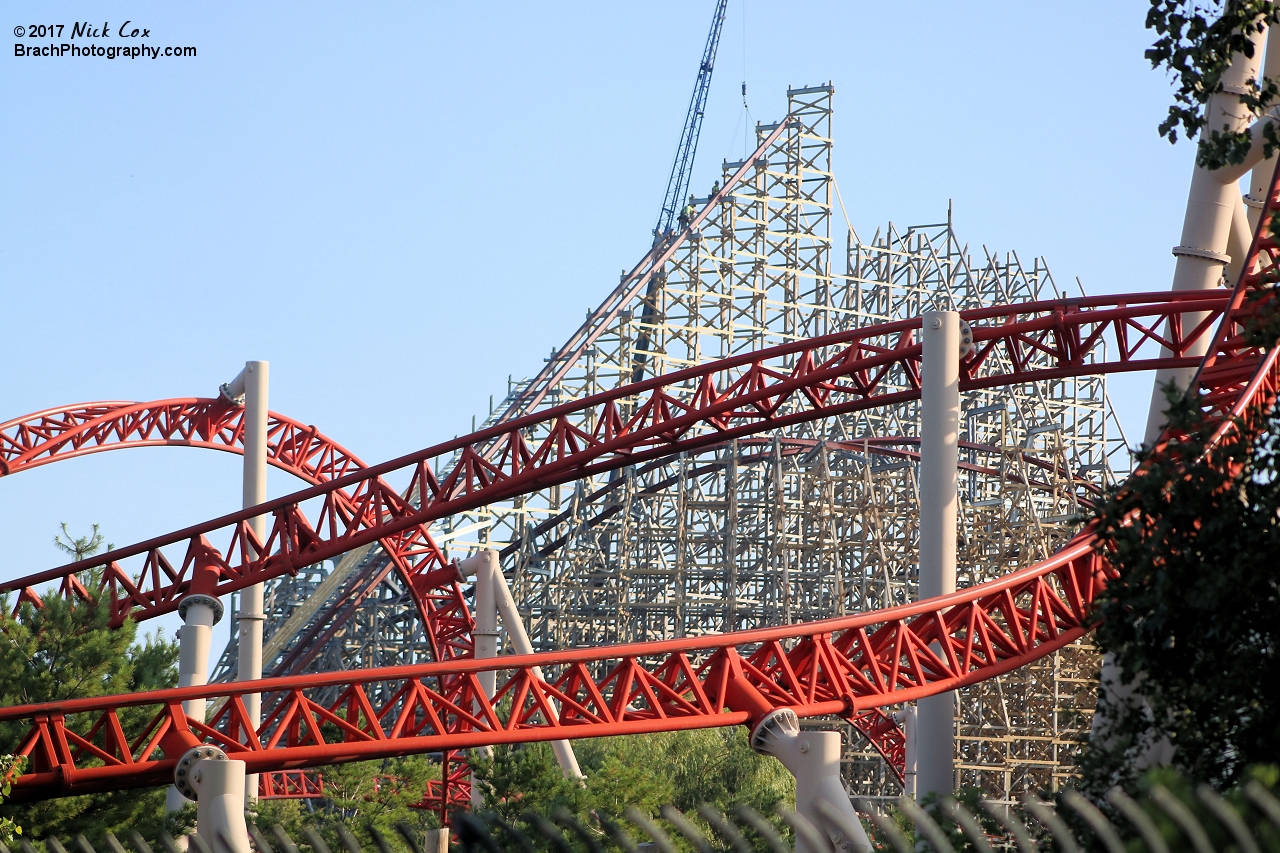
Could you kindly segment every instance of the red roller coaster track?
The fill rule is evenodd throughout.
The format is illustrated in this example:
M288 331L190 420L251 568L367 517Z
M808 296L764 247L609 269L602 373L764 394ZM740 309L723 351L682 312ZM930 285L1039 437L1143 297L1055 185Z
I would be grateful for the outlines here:
M105 451L141 447L180 446L243 454L242 409L222 399L185 398L142 403L126 402L96 402L45 410L0 424L0 477L59 461ZM312 484L326 483L344 474L368 468L363 462L317 429L275 413L269 413L267 462ZM879 710L869 710L852 722L885 759L901 780L906 746L900 728ZM260 795L268 798L317 797L317 783L298 770L260 776ZM454 772L448 792L452 803L466 803L468 783L464 773ZM445 786L438 782L428 788L423 802L426 807L441 808ZM448 647L466 657L472 648L468 630ZM454 608L470 629L474 622L459 596ZM873 451L912 458L912 452L876 447ZM366 580L362 587L367 590L380 579ZM808 448L813 442L799 442L796 447Z
M441 517L575 479L789 425L917 398L920 350L914 323L904 320L791 344L702 365L546 410L162 537L3 584L0 589L37 602L36 586L57 581L63 594L75 593L77 573L100 568L116 625L128 617L143 620L176 610L179 600L193 590L220 596L378 540L403 562L414 589L423 594L454 578L426 537L426 525ZM1107 296L993 307L963 313L972 326L977 351L962 365L962 391L1081 375L1197 365L1199 359L1186 354L1209 337L1227 302L1226 292ZM416 506L381 479L388 474L404 475L421 502ZM272 516L266 542L257 542L247 520L258 515ZM885 387L885 380L899 367L914 387L902 391ZM208 555L210 572L196 582L192 574L199 555ZM1054 359L1049 367L1032 367L1029 359L1037 351ZM162 548L183 552L175 569ZM313 524L302 509L307 502L317 503ZM991 369L999 355L1005 356L1012 369ZM135 575L125 571L125 562L141 563ZM1198 318L1193 327L1183 328L1183 315ZM437 475L432 464L448 463L448 469ZM215 551L207 537L217 537L222 548Z
M243 409L223 399L183 398L143 403L114 401L87 403L45 410L0 424L0 477L56 462L111 450L146 447L189 447L243 454ZM313 427L275 413L269 413L267 429L267 463L315 486L368 467L359 458ZM427 597L415 596L427 635L439 638L443 626L450 642L432 644L432 652L443 649L447 658L472 654L471 629L475 626L456 582ZM306 796L311 788L294 773L289 779L267 772L259 776L262 796L274 797ZM382 575L366 579L346 604L349 609L381 581ZM427 790L423 805L443 809L439 782ZM456 771L451 799L465 798L467 781ZM424 541L431 542L427 533L422 531Z
M94 453L136 447L179 446L243 453L242 409L220 399L185 398L144 403L100 402L47 410L0 424L0 476ZM389 550L390 566L401 570L408 582L428 575L434 582L429 589L410 584L438 660L470 654L470 619L455 574L422 524L388 544L402 550ZM318 487L344 477L368 470L360 459L313 427L271 412L268 422L267 463ZM26 601L39 605L40 599L33 586L6 584L0 592L19 591L18 603ZM63 594L78 594L82 589L74 573L59 577ZM344 491L336 489L332 500L351 516L359 512ZM162 555L149 568L168 579L176 576ZM413 576L402 553L407 548L415 559ZM365 595L380 580L364 584ZM112 623L119 626L122 615Z
M32 761L12 790L18 800L164 783L182 752L201 743L214 743L258 772L501 743L652 732L749 723L782 706L802 716L844 716L956 688L1010 671L1064 646L1088 631L1089 605L1111 571L1090 528L1050 559L992 582L910 605L819 622L699 638L485 660L455 660L408 667L318 674L0 709L0 722L26 722L19 750ZM70 595L72 574L101 565L117 618L168 613L186 591L225 593L449 514L575 478L777 427L916 397L918 388L898 392L879 387L894 364L917 378L920 352L912 324L903 322L780 347L672 374L511 422L175 534L8 584L10 591L58 580ZM1220 432L1276 398L1278 353L1248 344L1242 323L1272 292L1280 251L1270 228L1280 182L1275 179L1240 281L1231 293L1151 294L1060 301L966 312L978 350L963 366L962 389L1082 374L1193 365L1192 348L1219 323L1193 384L1207 413L1221 420ZM241 695L271 693L275 708L257 728L249 725ZM181 701L199 697L228 700L208 723L185 716ZM422 506L414 506L379 481L382 473L408 473ZM181 569L160 578L163 545L186 543ZM254 541L245 520L268 512L275 518L266 543ZM997 349L1007 353L1013 370L983 374L982 367ZM500 675L498 694L486 698L476 674L496 669ZM1054 367L1031 369L1025 354L1035 348L1054 357ZM126 731L120 709L152 707ZM310 499L320 503L317 526L308 523L299 506ZM1109 338L1115 359L1091 364L1089 357ZM118 564L133 556L145 562L136 582ZM228 539L225 559L204 538L218 530ZM442 478L428 463L448 453L456 459ZM568 416L585 414L591 430L577 428ZM1164 348L1152 357L1138 354L1147 342ZM549 684L534 677L534 665L555 676ZM351 504L336 500L350 486ZM314 698L337 688L338 699Z

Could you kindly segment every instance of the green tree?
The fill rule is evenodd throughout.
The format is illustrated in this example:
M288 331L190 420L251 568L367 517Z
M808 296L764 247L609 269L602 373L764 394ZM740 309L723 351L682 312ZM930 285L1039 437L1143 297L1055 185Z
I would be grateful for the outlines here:
M1222 78L1236 52L1253 56L1252 36L1280 19L1280 8L1265 0L1151 0L1145 25L1156 33L1157 39L1145 55L1155 68L1163 68L1173 78L1174 100L1158 129L1160 134L1175 143L1180 130L1193 139L1201 133L1196 162L1211 169L1242 161L1250 146L1247 133L1209 125L1206 109L1210 97L1223 90ZM1245 107L1259 115L1280 100L1280 86L1272 79L1259 84L1251 82L1239 98ZM1267 157L1280 142L1280 133L1273 123L1264 127L1264 141Z
M586 805L585 791L575 782L565 779L556 763L551 747L546 742L495 746L490 756L481 750L473 750L469 757L475 780L483 794L485 808L506 822L515 822L526 810L549 816L560 807L579 814Z
M1139 689L1127 696L1108 693L1099 700L1099 710L1109 722L1107 737L1093 740L1083 754L1084 787L1097 795L1117 782L1133 787L1146 752L1164 739L1173 746L1173 763L1193 780L1224 788L1236 782L1248 765L1273 762L1280 753L1280 523L1280 417L1274 409L1260 414L1252 428L1240 423L1225 441L1210 447L1211 429L1195 401L1170 391L1170 421L1177 437L1158 449L1141 452L1138 473L1103 503L1097 514L1108 557L1119 573L1095 602L1099 646L1114 657L1124 685ZM1261 341L1276 341L1274 313L1252 333Z
M300 800L268 800L259 802L256 814L250 817L258 827L265 831L278 822L292 838L301 839L303 827L314 827L334 850L344 849L337 831L340 825L357 836L362 844L373 841L375 832L389 840L399 837L397 827L406 828L417 836L440 825L435 812L414 807L421 801L428 781L440 778L439 766L423 755L404 758L359 762L322 768L325 798L313 811Z
M16 619L11 617L12 607L7 597L0 598L0 705L7 706L174 687L177 681L177 644L150 633L138 643L136 625L130 621L117 630L109 626L109 606L93 593L88 600L68 600L50 593L40 609L23 602ZM18 822L29 837L40 838L53 834L66 838L82 832L96 844L107 828L117 833L131 828L154 834L164 827L177 832L184 823L166 818L163 787L142 791L125 791L67 797L42 802L0 805L0 817ZM73 537L65 526L54 543L78 560L98 552L104 543L96 525L89 536ZM26 729L19 723L0 724L0 754L13 752ZM153 713L155 708L139 708L123 711L127 722ZM80 578L88 590L97 590L96 576Z
M742 726L575 741L573 745L587 780L582 786L564 779L548 744L527 744L495 747L493 757L473 756L473 767L485 797L485 808L506 822L515 823L528 811L550 818L560 808L577 816L584 825L593 826L596 814L618 822L629 805L654 818L662 805L670 803L684 812L711 838L717 838L695 813L697 807L706 804L728 813L736 805L746 805L771 818L779 801L794 806L794 779L776 760L751 751L746 730ZM774 822L784 836L788 834L779 820Z
M16 775L20 773L25 765L25 759L21 756L11 755L0 755L0 805L10 793L12 782ZM0 842L12 842L15 837L22 834L22 827L9 817L0 817Z

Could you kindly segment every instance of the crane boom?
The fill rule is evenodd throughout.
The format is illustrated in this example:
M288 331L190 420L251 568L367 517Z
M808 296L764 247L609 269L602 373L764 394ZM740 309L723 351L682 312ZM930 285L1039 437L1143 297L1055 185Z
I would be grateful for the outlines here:
M690 179L721 32L729 0L717 0L713 18L665 195L663 206L653 233L653 247L673 238L673 227L686 201ZM656 318L658 294L665 282L665 275L658 273L651 278L644 297L639 332L634 349L631 382L642 380L651 342L650 330Z
M670 233L687 196L690 179L722 28L727 10L728 0L718 0L682 131L680 142L672 168L662 207L654 232L655 242Z

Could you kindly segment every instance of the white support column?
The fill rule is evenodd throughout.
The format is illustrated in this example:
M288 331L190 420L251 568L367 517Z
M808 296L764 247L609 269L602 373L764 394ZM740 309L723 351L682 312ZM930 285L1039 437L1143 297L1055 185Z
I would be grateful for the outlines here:
M256 506L266 501L267 487L267 445L269 364L265 361L250 361L236 378L220 389L223 396L233 401L242 400L244 410L242 418L244 455L243 470L242 508ZM262 677L262 661L264 610L264 586L260 583L244 589L240 595L240 607L237 614L238 644L237 680L256 680ZM260 694L245 694L243 698L250 722L256 726L260 721ZM252 774L246 778L247 803L251 806L257 799L258 775ZM266 539L266 516L257 516L249 522L260 541Z
M872 847L840 778L840 760L842 740L839 732L800 730L797 717L790 709L780 709L769 714L751 731L751 746L757 752L776 757L796 778L796 811L825 834L828 845L825 850L811 850L809 844L797 834L795 853L871 853ZM825 802L844 818L837 823L828 818L819 807L819 802ZM855 833L851 838L846 831Z
M500 617L516 654L533 654L533 649L521 616L501 570L500 559L496 551L486 549L458 563L459 569L464 577L474 574L476 578L476 658L496 656L497 621L493 622L492 651L481 654L481 612L491 612ZM566 779L583 780L584 778L569 740L560 740L550 742L557 761ZM496 687L496 673L483 673L480 680L491 697ZM534 667L533 676L544 681L541 667ZM489 610L491 600L493 611Z
M1274 109L1249 128L1253 142L1243 164L1212 171L1196 165L1192 175L1180 244L1173 249L1176 260L1172 291L1214 289L1223 284L1230 263L1230 274L1238 275L1245 259L1233 256L1236 251L1246 251L1252 235L1243 233L1242 213L1250 224L1256 225L1263 197L1269 187L1274 159L1262 161L1264 125L1276 119ZM1236 131L1244 129L1251 117L1237 97L1257 78L1265 40L1268 76L1274 76L1280 68L1280 33L1263 30L1253 36L1253 57L1237 53L1222 78L1223 91L1212 96L1207 104L1205 133L1227 127ZM1184 390L1194 375L1195 368L1157 370L1142 442L1148 446L1155 442L1166 425L1167 400L1163 390L1169 382ZM1100 677L1100 692L1117 703L1132 694L1136 685L1123 685L1112 654L1103 656ZM1152 745L1140 759L1142 766L1169 764L1172 756L1172 745L1165 741ZM1237 181L1252 167L1250 200L1259 209L1243 212ZM1110 721L1101 710L1092 717L1090 738L1108 741ZM1204 313L1188 313L1181 316L1182 327L1188 330L1204 320ZM1209 336L1188 348L1187 355L1204 356L1210 342Z
M918 769L917 722L917 713L915 705L908 704L893 715L895 721L899 723L903 733L905 744L905 752L903 794L912 799L916 798Z
M199 686L207 683L212 628L223 616L223 607L220 601L212 596L197 593L186 596L179 604L179 612L185 623L177 632L180 646L179 673L178 687ZM197 720L205 720L206 699L193 699L182 702L184 713ZM180 811L185 804L183 794L171 786L166 795L166 806L169 811Z
M490 659L497 656L497 619L496 586L488 560L480 554L459 562L459 570L465 576L471 573L475 575L474 611L475 627L473 637L476 659ZM480 672L477 679L486 695L492 699L496 690L496 671ZM474 810L483 806L483 796L472 775L471 805ZM482 751L492 755L491 748L483 747Z
M960 316L955 312L928 312L923 315L921 387L921 417L919 573L919 596L921 600L955 592L958 506L958 441L960 408L959 369L962 344ZM941 797L954 789L954 695L949 692L918 699L916 740L918 745L917 796L935 792Z
M1239 191L1236 181L1243 173L1240 169L1226 168L1214 171L1196 165L1191 180L1180 243L1173 250L1176 260L1172 289L1176 291L1205 290L1219 287L1231 257L1227 254ZM1245 130L1252 116L1240 103L1238 94L1256 79L1262 55L1264 32L1255 36L1254 55L1237 54L1221 79L1225 90L1212 96L1206 108L1207 123L1204 134L1227 127L1234 131ZM1184 389L1194 374L1194 368L1165 368L1156 373L1143 443L1152 443L1164 428L1167 403L1162 387L1171 382ZM1183 329L1192 328L1204 318L1203 313L1190 313L1182 316ZM1187 354L1204 355L1210 339L1205 335Z
M1248 208L1248 220L1250 233L1256 227L1276 165L1276 154L1254 166L1250 179L1249 193L1243 200ZM1262 73L1263 79L1280 79L1280 27L1273 27L1268 30L1266 37L1266 47Z
M244 761L227 759L226 753L216 747L202 746L191 749L181 757L174 771L176 789L184 796L197 802L197 836L214 853L252 853L249 843L244 807L246 778Z

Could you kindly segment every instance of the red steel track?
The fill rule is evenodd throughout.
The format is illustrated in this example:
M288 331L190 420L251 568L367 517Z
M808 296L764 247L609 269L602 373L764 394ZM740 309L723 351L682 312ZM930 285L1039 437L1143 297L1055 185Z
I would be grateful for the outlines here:
M323 774L304 771L289 770L259 776L264 781L260 786L259 799L294 799L323 798L327 795ZM440 780L432 779L426 781L426 794L422 803L438 803L443 795L444 786ZM466 806L469 801L468 791L459 791L455 786L452 790L449 806ZM396 780L389 777L374 777L374 791L386 783L396 784ZM421 804L413 808L424 808Z
M128 402L96 402L46 410L0 424L0 476L94 453L128 447L183 446L243 454L243 408L221 399L181 398L144 403ZM267 463L315 485L368 467L365 463L315 428L274 413L269 413Z
M189 447L243 454L243 408L223 399L183 398L142 403L114 401L87 403L51 409L0 423L0 477L59 461L107 451L143 447ZM314 485L369 467L356 456L315 428L275 413L267 414L267 463ZM415 596L427 635L437 639L431 651L445 651L444 659L472 654L471 629L475 627L458 584L452 583L428 596ZM310 796L313 786L298 772L260 774L260 795L270 798ZM441 783L435 782L427 791L422 803L430 808L442 808ZM449 799L466 798L469 781L455 771ZM361 597L380 582L382 576L365 580L353 598ZM39 599L24 590L19 599L38 603ZM893 742L892 732L880 739ZM879 732L874 729L867 732L868 738ZM425 542L430 536L421 530Z
M221 399L185 398L142 403L130 402L95 402L46 410L0 424L0 477L59 461L106 451L141 447L180 446L243 454L242 408ZM267 433L267 462L314 485L330 481L344 474L368 468L361 460L316 429L275 413L269 413ZM871 709L852 722L886 760L893 772L901 779L905 757L905 744L900 728L882 712ZM317 797L317 783L299 771L260 774L260 795L269 798ZM457 656L469 656L473 647L470 635L474 623L455 583L454 612L467 629L447 646ZM450 799L465 803L469 782L464 773L452 773L449 787ZM425 793L424 805L440 808L442 784L438 782Z
M129 448L164 446L194 447L243 454L242 409L221 399L184 398L145 403L99 402L47 410L0 424L0 476L98 452ZM471 621L455 574L423 525L418 525L392 542L383 544L391 558L389 566L400 570L412 591L438 661L469 654ZM318 487L369 469L364 462L317 429L272 412L268 419L267 463ZM33 586L5 584L0 592L19 591L17 604L26 601L39 605L40 598ZM178 577L161 554L150 566L154 581ZM82 590L74 573L60 576L62 594L77 594ZM332 498L350 516L359 512L345 492L337 488ZM403 552L407 550L414 556L412 576ZM411 582L425 578L432 579L430 589ZM380 581L380 577L361 588L365 594ZM125 586L136 588L147 585L140 581Z
M182 597L193 590L221 596L377 540L404 564L403 573L421 596L455 579L425 532L434 519L583 477L798 423L918 398L920 346L913 321L901 321L794 343L699 366L546 410L162 537L0 585L0 592L19 592L25 600L38 601L36 586L58 581L65 595L75 590L75 574L100 568L116 625L128 617L143 620L174 611ZM1197 365L1200 360L1186 353L1209 337L1227 302L1226 292L1088 297L964 311L973 329L977 352L962 365L962 391L1072 376ZM410 481L405 494L421 495L420 506L409 501L382 478L396 473ZM265 543L257 541L247 520L260 514L272 517ZM208 557L212 571L193 588L192 573L198 556ZM903 391L885 386L897 368L912 386ZM1033 352L1053 358L1050 367L1029 365ZM183 553L175 566L161 549ZM316 504L313 523L302 508L308 502ZM1006 358L1012 369L997 366L998 355ZM132 575L123 568L126 562L139 564ZM1183 316L1197 318L1184 329ZM433 465L448 465L438 475Z
M15 801L168 782L177 757L196 744L213 743L257 772L495 744L653 732L751 723L784 706L803 716L844 716L961 687L1016 669L1075 640L1089 630L1089 605L1111 571L1092 528L1086 528L1052 558L989 583L914 604L818 622L705 637L484 660L455 660L404 667L307 675L0 709L0 722L27 724L19 751L32 761L12 787ZM25 589L101 565L116 616L145 618L172 610L186 590L226 593L380 538L385 541L438 517L588 475L770 429L918 396L920 346L909 321L779 347L698 367L529 416L159 539L14 582L5 589ZM1261 303L1272 301L1280 249L1270 232L1279 183L1275 179L1240 281L1231 293L1145 294L1060 301L966 311L978 349L963 365L962 390L1090 373L1200 364L1193 388L1221 434L1276 399L1278 351L1249 345L1242 325ZM249 725L241 695L270 693L274 710L256 728ZM227 700L208 723L185 716L180 702L199 697ZM379 479L396 470L408 475L422 505L412 505ZM160 579L161 546L185 543L182 570ZM266 543L254 541L246 519L269 512L275 518ZM906 392L879 387L895 364L914 380ZM1012 370L983 373L982 366L997 350L1008 354ZM478 672L499 671L498 692L491 700L479 686ZM1025 354L1037 349L1054 357L1054 366L1030 368ZM119 565L134 556L146 567L135 582ZM1106 338L1116 352L1102 364L1088 360ZM222 531L227 559L208 545L205 535ZM309 499L321 504L313 527L299 509ZM1203 361L1188 354L1218 326ZM447 455L456 457L442 477L428 463ZM1159 354L1138 353L1145 343L1164 347ZM551 675L548 683L533 676L535 665ZM121 715L125 708L147 708L149 713ZM338 699L314 698L337 688Z

